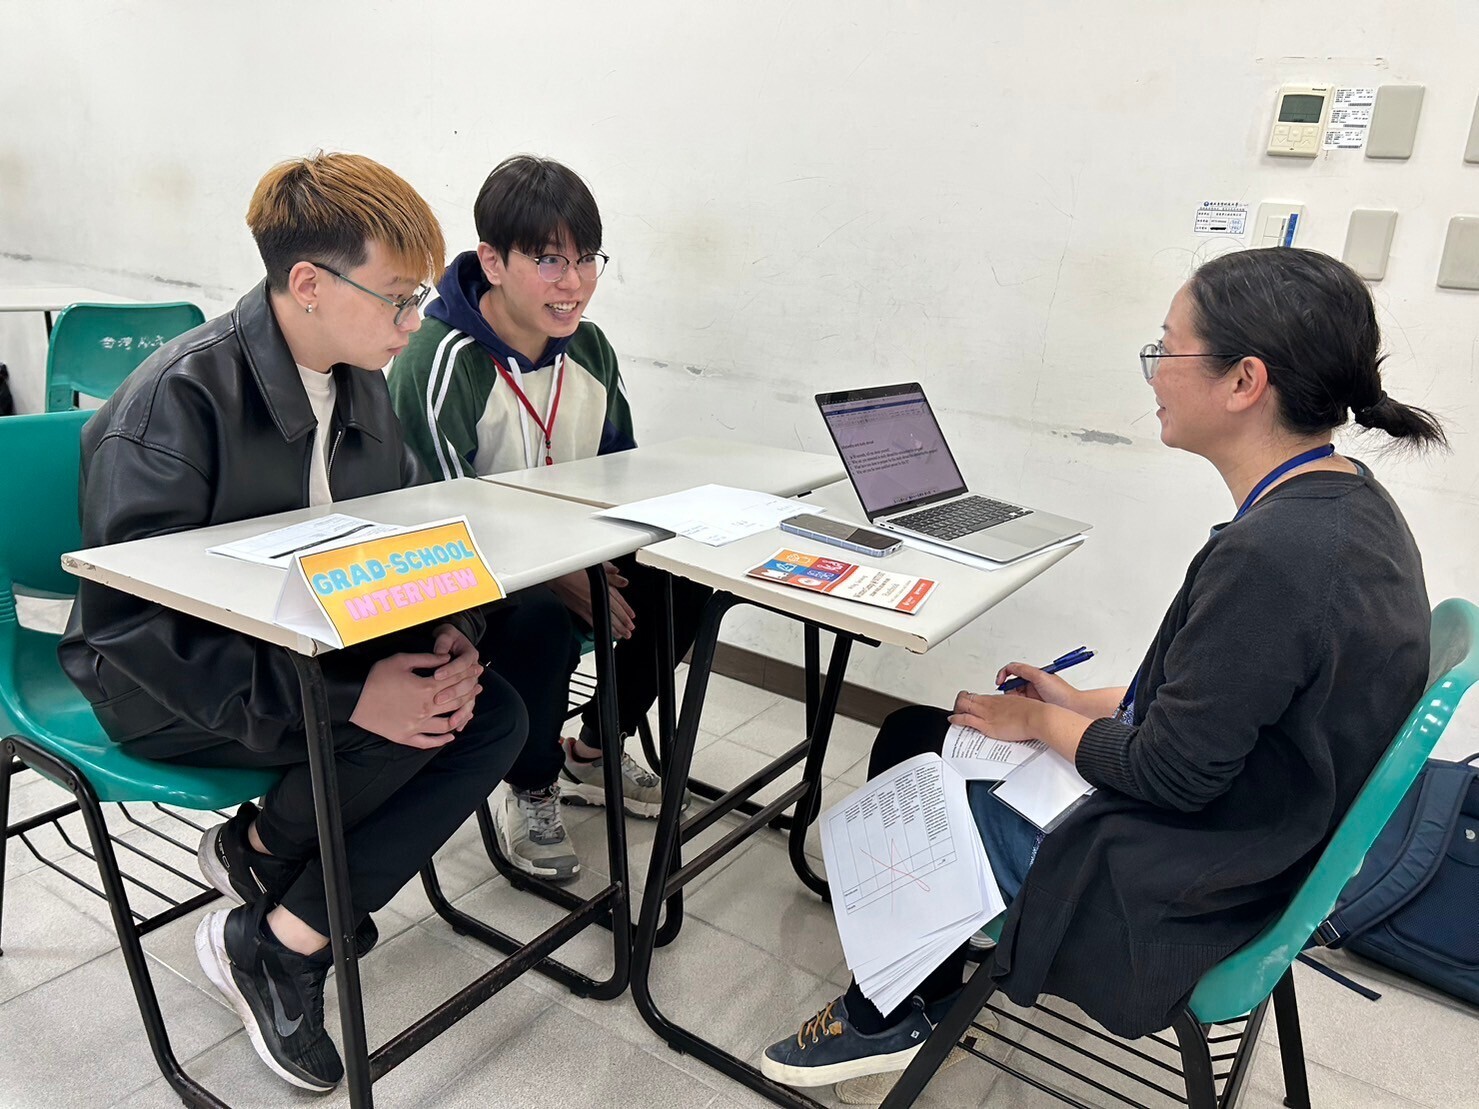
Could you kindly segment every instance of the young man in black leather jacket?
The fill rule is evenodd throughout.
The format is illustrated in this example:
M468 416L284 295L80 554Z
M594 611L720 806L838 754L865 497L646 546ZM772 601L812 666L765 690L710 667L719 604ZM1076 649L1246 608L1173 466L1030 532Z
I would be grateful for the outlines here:
M398 176L363 156L322 154L276 166L260 181L247 216L268 273L230 312L172 341L141 365L86 426L82 442L81 508L84 544L102 545L269 514L418 484L427 477L403 440L381 370L420 325L419 308L446 255L441 230L424 200ZM204 969L242 1017L255 1048L275 1074L302 1088L328 1091L340 1081L344 1066L323 1025L323 982L332 962L297 673L285 652L241 634L103 586L84 582L60 649L61 661L111 737L137 755L199 766L280 768L284 774L259 811L252 803L205 835L199 855L205 876L242 906L205 916L195 942ZM471 612L329 654L324 662L359 949L367 950L376 936L369 913L385 905L502 779L523 745L528 725L521 701L504 680L484 671L475 645L484 630L481 614Z

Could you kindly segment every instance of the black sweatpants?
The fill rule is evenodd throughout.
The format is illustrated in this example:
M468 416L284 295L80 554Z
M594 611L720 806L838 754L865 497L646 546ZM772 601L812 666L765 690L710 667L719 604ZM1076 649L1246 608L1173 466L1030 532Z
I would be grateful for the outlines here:
M519 697L505 681L485 671L472 720L454 740L440 748L425 750L396 744L347 722L333 724L334 765L337 771L354 921L382 907L414 876L499 783L525 741L528 721ZM280 903L320 933L330 932L304 732L290 734L272 751L255 751L232 739L203 734L186 726L176 726L128 742L131 754L202 767L281 768L286 772L264 801L257 830L271 855L305 860L306 866Z
M577 636L589 630L544 586L524 590L486 610L488 629L479 646L481 655L520 695L529 713L529 739L505 780L522 791L546 789L555 782L564 759L560 744L568 700L569 679L579 661ZM633 637L616 642L615 653L619 732L631 736L656 701L659 684L658 643L663 632L662 591L667 572L638 564L633 554L614 561L629 584L619 591L636 613ZM689 580L673 577L675 659L681 659L692 645L701 611L712 591ZM600 747L598 709L594 699L583 713L581 741Z

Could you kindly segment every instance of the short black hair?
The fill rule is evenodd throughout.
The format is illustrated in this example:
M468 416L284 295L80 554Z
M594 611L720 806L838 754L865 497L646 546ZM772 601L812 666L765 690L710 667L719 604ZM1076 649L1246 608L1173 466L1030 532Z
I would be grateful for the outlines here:
M530 255L540 254L567 229L580 256L601 250L602 222L594 197L586 184L574 171L554 160L528 155L516 155L502 161L487 177L472 208L479 240L493 247L505 260L511 248Z
M1383 388L1381 338L1370 291L1351 267L1323 253L1299 248L1274 247L1234 252L1201 265L1188 283L1196 332L1218 356L1208 357L1219 374L1229 371L1248 355L1264 361L1284 426L1295 433L1316 434L1342 426L1351 414L1362 428L1377 429L1412 446L1447 445L1442 425L1431 412L1391 399Z

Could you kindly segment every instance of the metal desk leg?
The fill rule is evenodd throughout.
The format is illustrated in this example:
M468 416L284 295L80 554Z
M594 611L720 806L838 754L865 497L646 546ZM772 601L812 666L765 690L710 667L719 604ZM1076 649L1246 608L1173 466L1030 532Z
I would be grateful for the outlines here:
M290 652L298 675L305 716L310 773L325 886L333 959L338 987L343 1052L351 1109L366 1109L373 1105L372 1081L366 1038L357 956L353 938L354 923L343 834L339 793L327 694L319 662L314 658Z
M838 634L835 639L825 682L809 721L810 747L802 779L809 785L809 792L796 806L789 831L788 849L793 868L803 884L830 903L830 894L827 880L816 873L805 854L805 842L807 830L820 814L822 795L821 768L829 742L852 644L852 637Z
M598 725L603 751L607 752L603 765L607 802L605 809L611 885L589 900L543 880L519 873L515 888L526 889L571 912L552 932L579 917L611 927L613 942L613 972L608 978L598 981L550 957L540 960L534 968L580 995L608 1001L624 992L630 979L631 929L626 833L621 770L621 739L617 717L616 678L609 604L603 567L588 568L592 594L597 682ZM433 865L428 863L421 875L424 888L435 911L454 929L515 958L529 946L453 906L440 888ZM486 803L476 813L484 843L496 867L500 858Z
M669 914L665 929L682 919L672 915L683 885L765 823L780 809L796 805L795 842L803 842L807 818L819 803L820 768L830 730L830 709L834 709L853 638L839 634L825 686L819 698L818 723L809 745L805 742L731 792L759 789L807 754L807 768L801 784L792 787L748 818L745 823L684 867L677 865L683 833L695 834L713 821L702 812L680 825L682 789L691 768L699 720L723 615L739 600L718 592L705 605L693 651L681 713L664 781L663 802L634 945L632 987L634 1000L645 1021L670 1047L693 1056L781 1105L810 1109L820 1104L763 1076L757 1069L668 1019L658 1008L651 994L651 962L659 937L658 918L666 901ZM732 797L715 808L733 812L737 807Z
M804 625L805 704L806 708L805 723L806 729L809 735L815 724L820 692L820 629L816 625L808 623Z

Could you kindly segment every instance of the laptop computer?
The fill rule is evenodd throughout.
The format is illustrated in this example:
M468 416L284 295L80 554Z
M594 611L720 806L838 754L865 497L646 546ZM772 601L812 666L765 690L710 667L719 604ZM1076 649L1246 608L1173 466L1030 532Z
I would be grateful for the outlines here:
M817 394L816 400L869 521L878 527L966 551L996 562L1010 562L1089 529L1090 524L969 492L920 384L904 384Z

